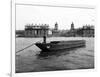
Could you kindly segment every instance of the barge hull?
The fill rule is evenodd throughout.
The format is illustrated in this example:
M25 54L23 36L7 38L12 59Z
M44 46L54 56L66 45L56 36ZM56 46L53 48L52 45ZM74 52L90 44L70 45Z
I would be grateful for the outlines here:
M46 43L36 43L36 46L40 48L41 50L46 52L51 51L49 52L54 51L58 51L70 49L81 47L85 47L85 41L83 40L78 40L74 41L56 41L49 43L44 44Z

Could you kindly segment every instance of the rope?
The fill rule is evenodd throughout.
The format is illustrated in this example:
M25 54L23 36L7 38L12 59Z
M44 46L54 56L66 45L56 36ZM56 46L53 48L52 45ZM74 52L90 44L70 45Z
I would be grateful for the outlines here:
M32 43L32 44L16 52L17 53L18 53L34 45L36 44L34 43ZM38 41L39 42L42 40ZM37 43L37 42L36 41L36 43Z

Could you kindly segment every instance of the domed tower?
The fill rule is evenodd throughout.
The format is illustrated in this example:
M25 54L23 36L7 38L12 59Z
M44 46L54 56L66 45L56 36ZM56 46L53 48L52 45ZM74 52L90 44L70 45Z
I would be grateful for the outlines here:
M58 23L56 21L55 26L55 28L53 29L58 30Z
M74 30L74 23L72 22L71 26L71 30Z

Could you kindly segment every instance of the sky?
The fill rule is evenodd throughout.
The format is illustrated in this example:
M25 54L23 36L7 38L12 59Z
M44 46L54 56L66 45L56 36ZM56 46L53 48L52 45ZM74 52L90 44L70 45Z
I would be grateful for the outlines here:
M65 30L70 29L72 21L74 24L75 28L77 28L82 27L82 26L87 24L94 25L95 25L95 10L93 9L88 9L74 8L60 7L56 7L40 6L36 6L20 5L16 5L16 30L22 30L24 29L26 24L49 24L49 28L54 28L55 23L57 22L58 24L58 29L63 30Z

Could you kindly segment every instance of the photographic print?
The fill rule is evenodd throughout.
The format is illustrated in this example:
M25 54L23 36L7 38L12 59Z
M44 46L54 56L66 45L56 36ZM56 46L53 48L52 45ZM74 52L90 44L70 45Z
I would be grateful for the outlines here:
M16 4L15 9L15 34L15 72L18 73L38 72L49 71L73 70L86 69L93 69L94 67L94 48L95 28L95 10L94 8L82 7L62 6L43 5L27 4Z

